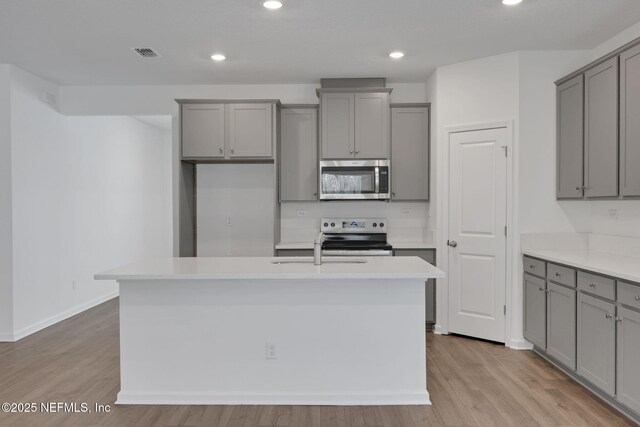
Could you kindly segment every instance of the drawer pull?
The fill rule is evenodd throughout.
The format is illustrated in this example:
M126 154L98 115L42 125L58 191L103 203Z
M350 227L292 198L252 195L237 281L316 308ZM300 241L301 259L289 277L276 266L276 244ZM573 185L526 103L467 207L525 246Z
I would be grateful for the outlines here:
M596 286L596 284L592 282L592 283L589 284L589 287L595 288Z
M555 275L556 277L560 277L562 275L558 272L556 272Z
M608 319L612 319L613 316L611 315L613 314L607 313L606 312L605 317Z

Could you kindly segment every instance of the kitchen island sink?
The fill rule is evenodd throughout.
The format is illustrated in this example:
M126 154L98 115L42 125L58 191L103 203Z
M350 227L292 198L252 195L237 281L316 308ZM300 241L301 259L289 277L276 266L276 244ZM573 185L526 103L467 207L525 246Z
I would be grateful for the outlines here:
M378 405L429 404L426 369L425 302L425 280L444 277L443 272L417 257L326 257L318 267L308 258L225 257L221 258L168 258L148 260L96 275L96 279L117 280L120 286L120 359L121 387L116 404L252 404L299 405Z

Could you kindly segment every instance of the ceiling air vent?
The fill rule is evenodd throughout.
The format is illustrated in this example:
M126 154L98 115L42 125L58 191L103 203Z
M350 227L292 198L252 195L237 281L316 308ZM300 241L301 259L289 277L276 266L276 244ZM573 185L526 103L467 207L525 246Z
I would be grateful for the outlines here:
M158 53L151 48L132 48L133 52L134 51L140 56L144 58L152 58L160 56Z

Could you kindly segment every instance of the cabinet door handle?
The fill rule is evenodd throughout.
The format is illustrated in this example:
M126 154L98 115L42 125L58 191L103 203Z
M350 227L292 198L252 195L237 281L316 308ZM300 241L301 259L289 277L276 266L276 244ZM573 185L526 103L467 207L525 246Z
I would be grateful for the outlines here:
M539 288L540 293L541 292L545 291L545 289L541 288Z
M317 192L315 192L314 191L313 196L317 196Z
M223 147L220 147L219 150L220 153L222 154L224 152Z
M640 301L640 296L635 296L635 301Z
M589 287L594 288L596 287L596 284L592 282L592 283L589 284Z
M529 265L530 270L531 269L534 269L536 267L533 265Z
M355 153L358 154L359 152L359 150L356 150Z
M622 322L623 318L621 317L617 317L617 315L615 319L617 323L618 322Z
M354 150L350 150L350 154L353 154L354 152Z
M581 191L582 189L582 187L581 186L577 186L576 189L577 191Z
M392 195L395 196L396 194L395 190L394 192L393 190Z
M562 275L558 272L556 272L555 275L556 277L560 277Z
M606 319L612 319L613 316L611 315L613 314L607 313L605 315Z

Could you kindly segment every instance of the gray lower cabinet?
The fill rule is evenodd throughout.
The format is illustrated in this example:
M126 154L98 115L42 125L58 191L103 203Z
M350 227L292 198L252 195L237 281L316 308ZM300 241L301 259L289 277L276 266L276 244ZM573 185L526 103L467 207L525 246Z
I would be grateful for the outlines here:
M640 153L640 107L640 44L627 50L620 55L620 184L620 192L622 196L640 196Z
M585 151L584 155L585 171L585 194L586 198L618 197L618 56L607 61L590 69L585 72Z
M595 386L611 396L615 395L616 342L615 307L613 303L602 300L580 292L578 296L577 309L577 373Z
M391 171L392 201L429 201L430 174L429 131L429 106L391 106L391 156L392 166Z
M273 129L272 125L273 115L273 109L272 104L266 104L251 103L247 104L229 104L229 143L230 151L229 156L233 158L246 157L272 157L273 135Z
M547 314L546 323L546 349L548 354L567 367L572 370L576 370L576 293L575 289L571 289L551 282L547 282L547 293L546 310Z
M291 257L302 256L313 257L314 253L313 249L277 249L276 252L276 256L281 257Z
M390 124L389 115L389 94L384 92L375 92L371 93L355 93L355 157L361 159L385 159L389 158L390 135L389 128Z
M617 397L620 402L640 414L640 312L623 307L618 307L618 311L617 318L618 322L617 333Z
M583 136L584 128L583 110L584 106L584 76L581 74L557 87L557 199L583 198L583 156L584 140Z
M340 92L336 93L321 93L320 103L321 113L321 147L323 159L336 159L353 158L355 150L355 134L354 130L355 122L354 116L355 112L355 95L352 93L344 93Z
M283 107L280 118L281 122L280 179L280 200L284 202L295 201L317 201L318 183L318 146L317 142L318 128L318 110L317 106L291 108Z
M523 332L526 339L542 350L546 349L546 321L547 317L546 312L546 284L545 280L528 274L524 274L524 328Z
M425 286L426 321L428 329L432 329L436 321L436 284L435 279L431 279L426 282ZM435 250L429 249L397 249L393 251L395 256L415 256L419 257L433 265L435 265Z
M182 157L187 158L224 158L225 154L225 104L186 104L181 106L181 127Z

